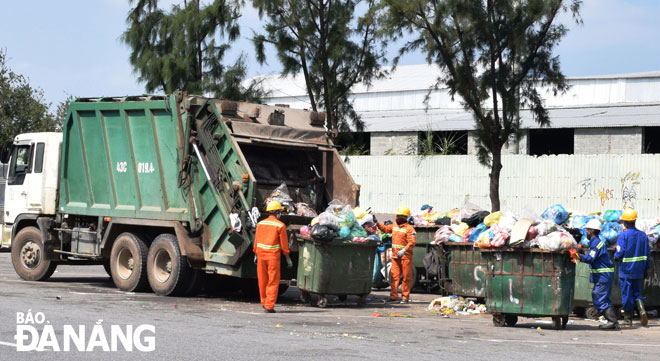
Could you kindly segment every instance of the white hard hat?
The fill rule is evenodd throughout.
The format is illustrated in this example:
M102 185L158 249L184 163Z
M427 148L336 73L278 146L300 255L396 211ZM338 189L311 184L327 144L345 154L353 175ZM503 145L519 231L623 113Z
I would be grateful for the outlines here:
M601 223L599 220L595 219L592 219L588 221L585 227L586 228L588 229L599 230L600 232L601 228Z

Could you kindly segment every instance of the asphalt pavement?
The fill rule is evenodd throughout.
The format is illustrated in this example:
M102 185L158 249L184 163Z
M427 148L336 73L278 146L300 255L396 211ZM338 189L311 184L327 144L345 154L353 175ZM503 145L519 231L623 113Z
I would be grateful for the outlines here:
M0 360L259 360L263 359L286 360L348 360L352 359L395 360L527 360L531 359L560 360L602 359L657 360L660 347L660 320L653 318L648 327L638 327L622 331L599 331L597 322L572 317L566 330L553 331L549 319L522 319L513 328L495 328L489 315L455 315L445 318L426 310L429 302L438 295L413 294L413 303L405 305L385 303L389 291L374 291L364 307L356 307L357 297L349 297L344 303L333 297L326 309L299 303L299 289L292 287L278 301L276 314L264 314L260 304L235 292L218 296L160 297L150 293L128 293L117 290L101 266L61 266L48 282L27 282L20 279L13 270L9 253L3 251L0 255ZM72 341L68 351L53 351L53 341L61 350L71 335L64 330L68 327L83 335L82 348L92 347L89 352L78 351ZM19 325L26 338L21 344L42 343L44 351L17 351ZM133 351L126 351L121 335L130 334L130 327L137 338L131 345ZM118 351L103 351L103 337L110 346L115 337ZM28 313L37 318L41 323L26 323ZM27 325L37 331L36 337L24 330ZM154 351L140 351L138 346L148 349L152 338Z

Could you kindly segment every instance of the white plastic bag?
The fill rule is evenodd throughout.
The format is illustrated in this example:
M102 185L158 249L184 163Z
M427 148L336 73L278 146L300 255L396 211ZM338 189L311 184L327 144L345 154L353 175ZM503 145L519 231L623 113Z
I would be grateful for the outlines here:
M336 231L339 230L339 219L333 214L328 212L324 212L319 215L319 224L323 226L325 226L331 229Z
M231 213L230 216L230 223L232 227L232 231L235 232L241 232L242 227L242 223L239 217L239 214L235 213Z

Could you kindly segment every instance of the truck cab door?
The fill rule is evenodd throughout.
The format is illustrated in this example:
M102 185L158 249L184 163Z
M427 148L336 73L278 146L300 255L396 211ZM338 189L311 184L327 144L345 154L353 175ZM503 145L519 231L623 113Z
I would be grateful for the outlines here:
M20 143L13 145L7 177L5 208L5 222L10 224L14 223L15 218L20 214L27 213L28 203L28 187L29 189L28 175L31 170L30 168L31 152L32 148L31 144Z

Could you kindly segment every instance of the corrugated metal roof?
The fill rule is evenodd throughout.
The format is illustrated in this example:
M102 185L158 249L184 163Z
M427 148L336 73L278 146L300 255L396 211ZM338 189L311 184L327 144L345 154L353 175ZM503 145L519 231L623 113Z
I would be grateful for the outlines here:
M553 128L592 128L642 126L660 126L660 103L648 105L637 106L582 107L578 108L560 108L548 109ZM474 121L471 113L461 109L432 109L426 112L422 110L367 112L361 112L362 119L365 125L365 131L411 131L431 129L435 131L448 130L474 130ZM521 115L523 128L534 129L541 128L534 120L530 111L523 111Z
M628 204L639 212L640 218L651 218L660 216L660 155L567 155L538 157L519 155L503 155L503 167L500 180L500 189L502 208L520 212L527 208L541 214L548 206L559 203L569 210L586 213L611 209L621 209ZM490 209L488 168L479 164L475 156L350 156L346 162L349 171L361 188L360 205L370 207L377 213L392 213L399 205L406 205L417 211L424 204L429 204L439 211L446 211L470 201L485 209ZM394 163L398 172L390 171ZM625 187L627 198L622 199Z

